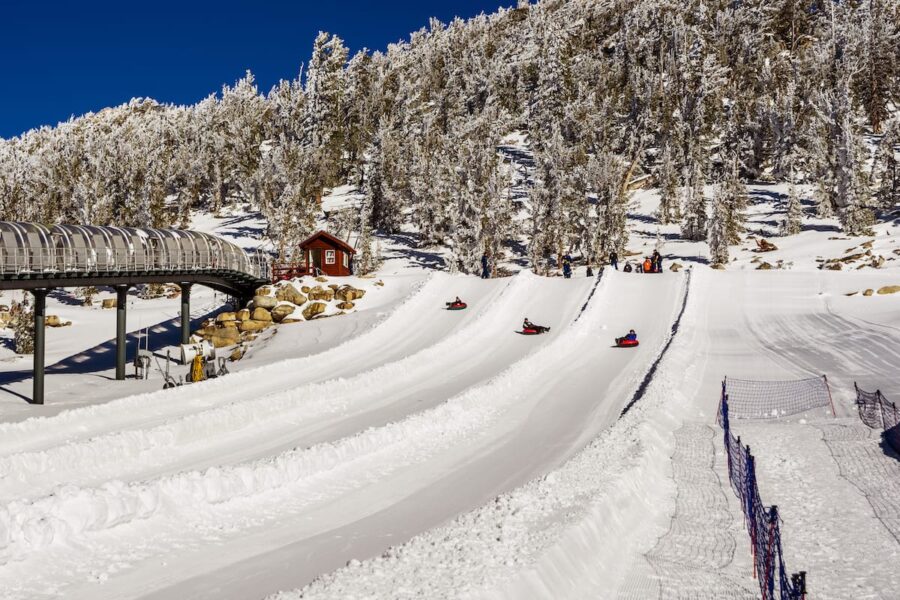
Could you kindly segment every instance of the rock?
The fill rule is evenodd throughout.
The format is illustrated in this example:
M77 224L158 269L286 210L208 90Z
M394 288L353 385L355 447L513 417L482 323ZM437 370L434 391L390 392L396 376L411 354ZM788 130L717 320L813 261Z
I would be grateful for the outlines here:
M328 279L322 276L320 276L315 278L315 281L322 283L324 283L328 281Z
M325 312L327 305L321 302L312 302L302 312L304 319L309 320Z
M7 310L0 310L0 323L4 323L5 324L9 322L11 318L11 313Z
M245 321L251 319L251 314L249 309L242 309L236 313L237 321Z
M845 296L850 297L857 295L860 292L854 291L853 292L845 293Z
M216 322L222 324L230 322L233 322L237 320L237 315L233 312L224 312L219 314L216 318Z
M259 321L272 322L273 318L269 310L259 307L253 310L251 317L252 320Z
M725 270L725 266L722 264L715 264L711 266L712 269L717 270Z
M60 318L56 315L47 315L45 318L45 326L50 327L61 327L61 322Z
M280 288L276 293L276 299L285 302L289 302L298 306L301 306L307 302L307 298L291 284L285 286Z
M264 330L272 324L271 320L267 321L255 320L249 320L240 322L237 327L240 332L256 332Z
M229 358L232 362L236 362L242 359L244 353L241 347L239 347L234 349Z
M214 334L207 338L212 343L215 348L220 348L234 345L240 343L241 339L240 332L235 328L223 328L219 329L216 329Z
M331 289L336 292L341 286L340 286L336 284L329 284L327 287Z
M320 286L316 286L316 287L310 290L308 295L309 300L318 301L322 301L331 302L334 298L334 291L330 289L325 289Z
M756 252L770 252L778 250L777 246L770 242L764 238L756 238L757 248L753 250Z
M676 262L673 262L670 266L670 271L675 272L679 272L683 267L682 265Z
M767 262L762 262L757 268L757 270L771 270L774 268L771 264Z
M376 286L382 287L385 285L383 281L381 280L378 281L373 284Z
M341 310L350 310L354 308L355 308L355 306L353 302L348 301L344 301L336 305L337 308Z
M885 295L894 294L900 292L900 285L892 285L890 286L885 286L878 289L877 293L880 295Z
M863 292L863 296L869 297L873 295L874 294L874 290L872 289L867 289Z
M287 304L281 304L271 311L271 318L277 323L281 323L287 317L293 313L296 309L293 305Z
M885 263L885 258L882 256L878 256L873 258L870 264L871 268L879 269L883 267Z
M275 297L271 296L255 296L252 301L252 305L254 308L261 308L269 310L278 305L278 301Z
M871 249L873 246L874 241L870 240L871 241L866 242L861 245L862 248L867 249Z
M282 320L280 324L284 325L289 324L298 323L304 321L301 319L290 318L286 318Z
M840 271L843 267L842 263L838 262L827 262L821 267L826 270Z
M216 333L217 328L210 326L204 327L195 331L193 335L200 338L207 339Z
M107 299L103 299L100 306L104 309L111 309L117 307L117 298L109 298Z
M312 289L308 286L301 286L301 292L305 294L308 294L311 290Z
M270 296L272 293L271 287L267 286L262 286L256 290L255 295L258 296Z

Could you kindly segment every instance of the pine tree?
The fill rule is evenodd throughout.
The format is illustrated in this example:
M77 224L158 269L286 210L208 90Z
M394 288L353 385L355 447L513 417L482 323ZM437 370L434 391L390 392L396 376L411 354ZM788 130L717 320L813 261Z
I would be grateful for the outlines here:
M878 183L876 196L880 205L886 209L894 209L900 202L900 118L894 118L886 125L883 136L879 143L874 165L875 176Z
M713 197L708 236L708 242L710 254L710 262L714 265L725 265L729 259L728 236L727 226L728 218L728 194L724 184L719 184Z
M14 336L15 350L17 354L32 354L34 351L34 312L26 297L21 303L13 301L10 307L10 326L13 330Z

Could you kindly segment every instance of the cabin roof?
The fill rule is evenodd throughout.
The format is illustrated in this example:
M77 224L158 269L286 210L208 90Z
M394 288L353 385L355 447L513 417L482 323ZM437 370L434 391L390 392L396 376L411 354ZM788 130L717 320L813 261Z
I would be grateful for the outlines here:
M320 230L302 242L300 244L300 248L303 249L315 241L320 239L325 241L350 254L356 254L356 250L344 241L324 231Z

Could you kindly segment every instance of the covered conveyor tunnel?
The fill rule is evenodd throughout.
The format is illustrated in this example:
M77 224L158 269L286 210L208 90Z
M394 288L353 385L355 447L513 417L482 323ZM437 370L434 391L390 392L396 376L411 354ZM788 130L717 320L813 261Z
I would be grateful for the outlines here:
M268 260L260 254L252 255L233 243L207 233L187 230L60 224L48 227L37 223L0 222L0 289L21 289L33 292L35 303L35 339L33 404L44 404L44 319L47 295L53 288L81 286L109 286L117 291L117 379L125 379L125 316L127 292L134 284L175 283L181 286L182 342L186 343L190 332L190 289L195 284L207 286L240 299L248 299L256 288L268 282Z

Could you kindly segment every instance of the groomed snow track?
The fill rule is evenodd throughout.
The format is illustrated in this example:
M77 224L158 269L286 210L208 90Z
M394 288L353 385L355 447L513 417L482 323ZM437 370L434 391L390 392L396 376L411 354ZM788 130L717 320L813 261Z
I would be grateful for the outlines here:
M628 276L612 272L600 280L543 279L529 274L491 282L436 274L377 326L320 354L282 361L190 387L143 395L45 418L0 426L0 584L7 598L65 597L70 598L222 598L258 598L270 592L300 585L353 559L372 556L557 467L614 422L665 341L681 300L682 276ZM532 337L514 335L523 317L554 327L549 335ZM613 338L633 326L641 336L641 350L614 349ZM459 294L471 307L460 313L442 311L445 302Z

